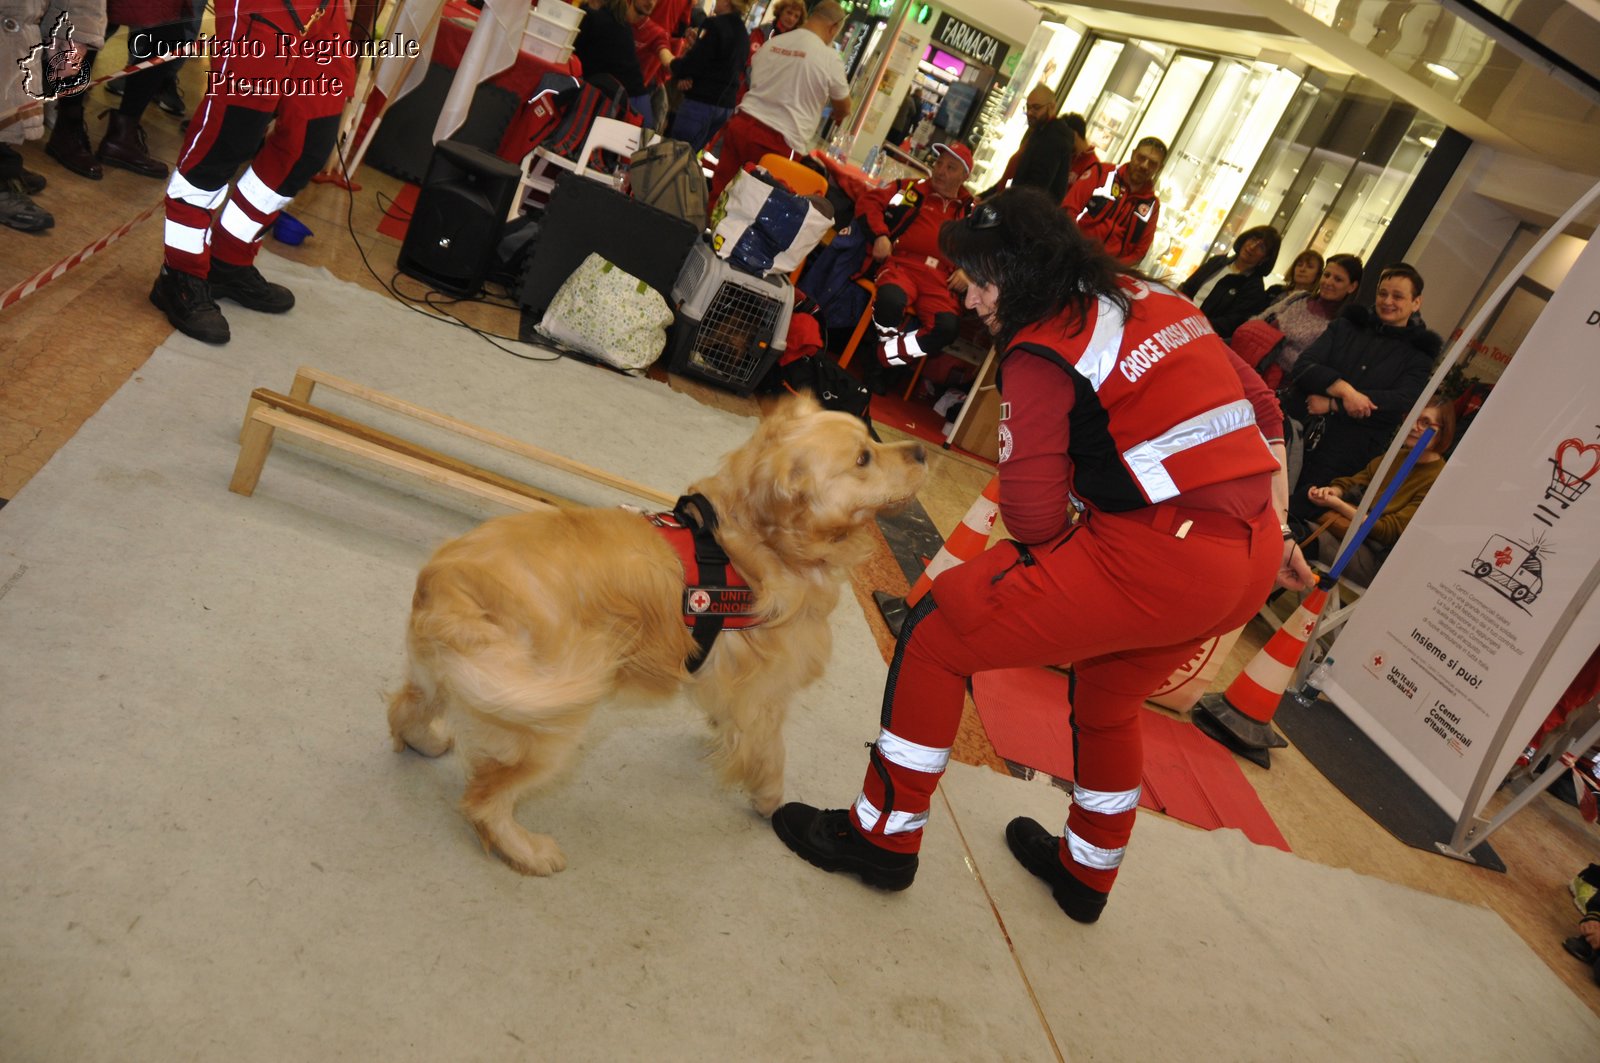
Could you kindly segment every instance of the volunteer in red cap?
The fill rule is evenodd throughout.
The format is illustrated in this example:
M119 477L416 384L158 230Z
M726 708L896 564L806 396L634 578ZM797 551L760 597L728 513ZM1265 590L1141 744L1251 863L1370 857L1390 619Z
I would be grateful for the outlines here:
M903 366L917 358L937 354L956 337L960 306L949 287L954 267L939 249L939 230L945 223L966 218L973 203L964 186L972 167L972 152L964 144L934 144L935 161L929 178L908 178L868 191L856 201L857 217L874 238L870 255L878 266L873 320L882 346L880 358L888 366ZM932 365L927 371L931 380L938 377Z

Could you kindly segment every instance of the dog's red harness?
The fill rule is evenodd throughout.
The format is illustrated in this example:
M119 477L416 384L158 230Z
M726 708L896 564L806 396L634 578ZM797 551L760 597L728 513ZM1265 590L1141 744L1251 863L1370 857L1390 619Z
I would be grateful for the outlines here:
M704 661L718 634L725 628L747 628L759 624L754 592L734 567L715 537L717 518L711 503L700 494L681 496L672 513L644 514L678 554L686 575L682 609L685 623L692 628L697 650L686 662L687 671L694 673Z

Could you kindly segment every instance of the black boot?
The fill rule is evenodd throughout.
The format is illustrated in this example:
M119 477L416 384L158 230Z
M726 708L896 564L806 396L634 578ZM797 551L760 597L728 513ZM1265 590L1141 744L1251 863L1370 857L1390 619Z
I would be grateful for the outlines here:
M237 266L212 258L209 277L211 293L217 298L225 298L249 309L272 314L285 313L295 305L295 298L292 292L284 286L267 281L254 266Z
M58 108L55 126L45 146L46 153L71 172L93 180L100 180L103 176L103 168L94 153L80 107L63 106Z
M1092 889L1073 876L1061 862L1059 839L1031 818L1019 817L1008 823L1005 834L1008 846L1015 857L1028 871L1050 884L1056 902L1069 917L1081 923L1093 923L1099 919L1109 894Z
M137 119L117 111L109 111L107 131L98 148L97 155L103 163L126 169L140 175L164 180L168 175L168 165L149 154L145 134Z
M230 338L229 326L213 298L209 285L205 279L163 266L149 297L151 302L165 313L170 323L181 332L203 342L224 345Z
M829 872L846 872L857 876L867 885L889 891L903 890L912 884L918 867L918 855L892 852L874 845L861 836L849 818L848 810L840 809L823 811L801 803L788 803L779 808L772 816L773 830L790 849L816 867Z

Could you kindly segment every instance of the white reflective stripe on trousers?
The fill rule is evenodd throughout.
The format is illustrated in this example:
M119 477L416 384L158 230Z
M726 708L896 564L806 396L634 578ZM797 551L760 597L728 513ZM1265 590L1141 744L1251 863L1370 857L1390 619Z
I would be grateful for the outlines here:
M877 748L885 759L898 766L925 773L940 773L946 769L951 752L949 748L940 749L926 746L901 738L884 728L877 742Z
M271 215L283 209L290 201L290 197L281 196L273 189L268 186L256 175L252 165L238 180L236 187L236 194L242 197L260 214Z
M237 205L234 201L230 200L224 207L219 218L219 223L223 229L243 243L250 244L256 241L264 227Z
M1064 836L1070 855L1074 861L1084 866L1101 870L1112 870L1119 867L1127 848L1107 849L1093 845L1076 835L1069 829L1064 829Z
M1177 425L1155 438L1136 445L1123 452L1123 458L1151 502L1158 502L1177 496L1179 489L1164 467L1164 463L1169 457L1196 446L1213 441L1242 428L1255 424L1253 405L1246 399L1241 399L1204 412Z
M1074 784L1073 803L1084 811L1109 815L1131 811L1137 808L1142 791L1142 785L1126 791L1110 792L1090 790Z
M928 818L927 812L914 814L896 811L890 811L882 833L888 835L908 833L924 828ZM854 806L857 818L861 825L869 831L875 829L883 814L863 795L859 796Z
M166 197L209 211L213 210L221 203L227 193L227 185L214 190L204 190L192 184L180 173L175 170L169 180L166 191Z
M209 230L185 225L167 219L164 226L164 242L165 246L184 253L201 254L209 243Z

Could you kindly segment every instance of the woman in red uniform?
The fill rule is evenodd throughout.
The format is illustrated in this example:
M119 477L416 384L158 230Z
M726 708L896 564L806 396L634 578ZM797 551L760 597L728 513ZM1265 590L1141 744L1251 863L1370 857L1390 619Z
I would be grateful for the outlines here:
M1098 919L1128 843L1140 794L1142 701L1208 637L1228 632L1252 617L1295 552L1270 497L1278 465L1257 423L1243 380L1250 370L1230 356L1197 307L1115 261L1038 190L1014 188L987 201L941 232L941 249L970 279L965 304L982 316L1001 350L1000 509L1011 539L942 574L906 620L890 669L881 721L860 794L851 808L826 811L791 802L774 813L774 830L791 849L823 870L849 872L882 889L910 886L933 792L946 766L962 710L967 677L982 670L1073 662L1071 709L1077 771L1071 808L1059 832L1018 817L1005 830L1012 854L1048 885L1067 916L1084 923Z

